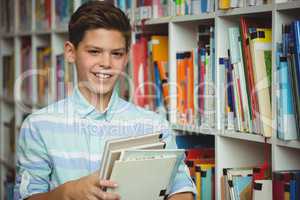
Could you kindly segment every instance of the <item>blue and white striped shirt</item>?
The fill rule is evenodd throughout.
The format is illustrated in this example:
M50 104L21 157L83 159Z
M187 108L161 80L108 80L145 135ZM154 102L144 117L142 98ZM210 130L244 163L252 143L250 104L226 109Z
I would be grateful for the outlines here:
M76 88L71 96L48 106L28 116L23 123L20 133L17 146L17 171L14 195L15 200L24 199L34 194L47 192L68 181L78 179L83 176L86 176L99 169L105 141L109 139L149 134L159 131L163 134L163 138L167 144L165 148L176 148L174 134L169 127L167 121L157 114L138 107L118 97L117 92L114 91L110 100L108 107L105 112L99 112L83 97L78 88ZM195 195L195 187L186 167L182 161L172 186L171 193L184 192L192 191Z

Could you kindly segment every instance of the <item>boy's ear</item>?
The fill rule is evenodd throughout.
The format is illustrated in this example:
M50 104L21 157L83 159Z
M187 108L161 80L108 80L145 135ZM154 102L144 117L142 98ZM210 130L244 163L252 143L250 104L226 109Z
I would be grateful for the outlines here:
M75 51L76 50L74 45L69 41L66 41L64 45L64 55L66 60L70 63L74 63L75 61L75 56L76 58Z

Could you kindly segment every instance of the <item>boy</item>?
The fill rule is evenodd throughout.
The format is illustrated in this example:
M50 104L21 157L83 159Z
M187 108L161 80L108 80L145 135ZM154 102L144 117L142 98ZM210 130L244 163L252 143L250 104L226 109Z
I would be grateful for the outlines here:
M81 6L72 16L69 25L69 40L65 44L65 56L68 61L75 64L77 69L78 85L71 96L32 114L25 120L22 126L17 147L17 173L15 189L15 199L40 200L44 199L91 200L114 200L122 198L116 194L103 191L103 187L117 187L117 183L112 181L99 179L99 165L105 142L108 139L153 133L155 131L161 131L168 148L175 148L174 136L163 119L154 113L137 107L119 98L114 88L116 82L128 62L128 54L130 47L131 30L129 21L122 11L108 3L97 1L91 1ZM194 186L183 162L179 169L172 187L168 200L193 200Z

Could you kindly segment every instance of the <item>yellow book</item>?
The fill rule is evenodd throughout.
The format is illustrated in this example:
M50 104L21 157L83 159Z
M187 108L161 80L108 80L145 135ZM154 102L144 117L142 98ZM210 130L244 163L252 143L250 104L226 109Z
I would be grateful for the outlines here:
M272 133L272 124L271 101L270 86L271 72L271 67L272 35L272 29L267 29L257 28L255 32L251 34L250 47L253 64L253 70L255 89L256 95L257 93L260 121L259 123L261 128L260 133L266 137L271 137Z
M168 60L168 36L162 36L154 35L151 37L152 47L152 53L153 61L163 61L167 62Z
M285 184L284 189L284 200L290 200L290 184Z
M195 168L196 185L197 193L196 199L199 200L201 200L201 169L200 165L196 165Z
M223 10L224 9L225 10L230 8L230 0L219 0L219 9Z

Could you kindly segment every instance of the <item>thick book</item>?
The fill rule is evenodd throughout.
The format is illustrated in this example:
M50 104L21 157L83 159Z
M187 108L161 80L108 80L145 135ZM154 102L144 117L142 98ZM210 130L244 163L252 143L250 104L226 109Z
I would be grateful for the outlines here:
M280 122L281 126L279 130L278 131L278 138L284 140L293 140L297 139L297 134L295 116L293 104L292 93L291 79L288 68L287 58L285 57L280 57L279 66L279 105L281 110L280 117L278 117L278 120L282 120Z
M252 56L254 85L257 96L259 111L259 122L262 128L260 133L266 137L271 137L272 133L272 126L271 99L270 86L271 88L271 56L272 44L271 46L272 38L272 30L265 28L266 29L257 28L256 31L251 33L250 47L251 55Z
M100 171L100 177L101 179L105 179L109 178L108 175L108 169L111 168L111 159L116 155L118 151L121 152L123 150L131 148L146 147L152 144L156 144L162 142L162 134L158 133L153 133L155 134L149 134L140 136L125 138L116 139L108 140L105 144L104 150L101 162ZM116 156L120 155L120 153Z
M122 199L134 200L143 199L142 196L148 199L164 199L170 192L170 187L178 170L180 163L183 162L184 156L184 150L170 149L165 150L165 144L162 139L162 134L155 133L146 135L127 138L123 138L108 140L105 145L100 171L100 175L101 179L112 180L118 183L118 188L113 189L107 188L108 191L118 193ZM162 170L161 166L164 166Z
M254 181L253 194L253 200L270 199L272 199L272 180L256 180Z
M167 149L169 150L143 150L137 149L139 150L126 150L122 151L120 158L114 162L112 172L109 179L118 183L118 187L113 189L108 188L107 191L116 193L120 195L122 199L129 200L135 200L144 199L148 200L157 199L165 199L168 194L170 194L170 188L176 175L178 168L184 157L184 150L179 150L177 149L173 150Z
M110 179L118 183L118 187L113 189L108 189L109 192L113 192L119 194L122 199L127 200L138 200L142 199L147 200L152 200L154 199L161 200L165 199L168 194L170 184L177 161L177 155L170 155L164 156L163 152L161 152L161 155L157 156L142 158L141 157L124 160L119 160L115 162L112 173Z

